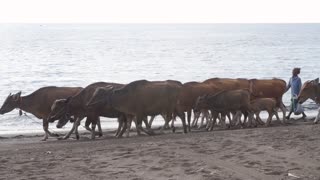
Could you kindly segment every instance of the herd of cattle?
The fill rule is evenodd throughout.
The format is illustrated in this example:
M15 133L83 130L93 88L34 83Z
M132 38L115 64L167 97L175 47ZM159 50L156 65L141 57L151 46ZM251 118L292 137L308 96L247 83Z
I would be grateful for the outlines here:
M77 139L79 139L78 128L82 119L86 118L85 128L91 132L91 138L94 139L96 135L102 136L102 130L99 117L118 118L118 128L116 134L117 137L121 137L127 130L127 137L133 120L136 124L136 128L138 135L142 131L150 135L154 133L151 127L151 121L148 122L148 116L152 116L152 121L155 116L160 115L164 118L165 123L161 130L169 125L170 120L172 129L175 132L174 121L177 116L181 119L184 133L191 131L191 126L195 125L200 113L206 115L210 114L206 124L207 130L212 130L214 126L219 124L226 128L232 126L250 127L260 125L268 126L274 114L280 122L277 111L280 109L283 114L282 123L285 123L286 108L282 101L282 97L286 90L286 81L279 79L241 79L213 78L200 82L192 82L182 83L178 81L171 80L163 81L154 81L140 80L132 82L128 84L122 84L102 82L93 83L84 88L78 87L56 87L52 86L40 88L31 94L26 96L21 96L21 92L14 94L10 94L6 99L0 110L0 114L4 114L9 112L16 108L32 114L38 118L43 120L43 128L45 132L44 141L50 136L57 136L48 130L49 123L58 120L57 128L61 128L68 122L74 122L72 128L62 139L67 139L74 131ZM319 79L305 82L299 96L299 103L302 103L309 98L319 102L320 96ZM267 111L269 115L267 121L263 122L259 116L260 111ZM193 111L195 119L191 125L191 115ZM142 122L145 122L145 128L142 127ZM230 122L226 124L226 116ZM98 133L95 132L98 125Z

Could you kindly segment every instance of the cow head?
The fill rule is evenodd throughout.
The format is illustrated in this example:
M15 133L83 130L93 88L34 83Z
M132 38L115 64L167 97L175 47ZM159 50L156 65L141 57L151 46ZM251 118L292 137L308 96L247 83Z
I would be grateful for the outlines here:
M110 98L113 88L113 86L107 86L105 87L100 87L96 89L86 106L87 106L88 110L97 108L102 105L109 104L111 104L107 102L111 99Z
M194 110L197 112L199 112L203 109L208 109L208 99L209 95L202 95L204 96L200 96L197 98Z
M54 122L55 120L59 119L57 126L57 128L61 128L62 127L67 123L70 118L70 114L68 111L69 108L68 107L69 105L68 104L70 100L70 97L66 99L59 99L54 102L51 107L51 110L48 121L50 122Z
M14 109L19 107L21 102L21 91L19 92L11 95L11 92L4 102L1 108L0 109L0 114L4 114L9 112L13 110Z
M318 95L318 90L319 78L313 80L305 82L303 85L298 97L298 102L301 103L305 102L306 100L310 98L314 100L316 100L316 98Z

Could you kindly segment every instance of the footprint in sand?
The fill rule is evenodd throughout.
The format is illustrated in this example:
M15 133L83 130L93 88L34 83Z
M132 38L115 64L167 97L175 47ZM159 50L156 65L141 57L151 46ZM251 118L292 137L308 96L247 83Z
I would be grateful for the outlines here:
M232 154L228 155L225 155L219 158L219 159L224 160L229 159L235 157L235 155L230 155Z

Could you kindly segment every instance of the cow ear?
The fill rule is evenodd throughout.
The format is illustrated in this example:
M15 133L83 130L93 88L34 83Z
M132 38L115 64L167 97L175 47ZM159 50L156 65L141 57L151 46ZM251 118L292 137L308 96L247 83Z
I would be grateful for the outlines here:
M313 81L317 84L319 83L319 78L317 78Z

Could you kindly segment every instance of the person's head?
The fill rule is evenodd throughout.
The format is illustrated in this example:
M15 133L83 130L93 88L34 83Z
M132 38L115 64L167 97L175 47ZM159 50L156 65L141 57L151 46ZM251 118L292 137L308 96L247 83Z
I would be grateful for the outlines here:
M292 71L292 76L298 76L296 75L300 74L300 68L294 68Z

